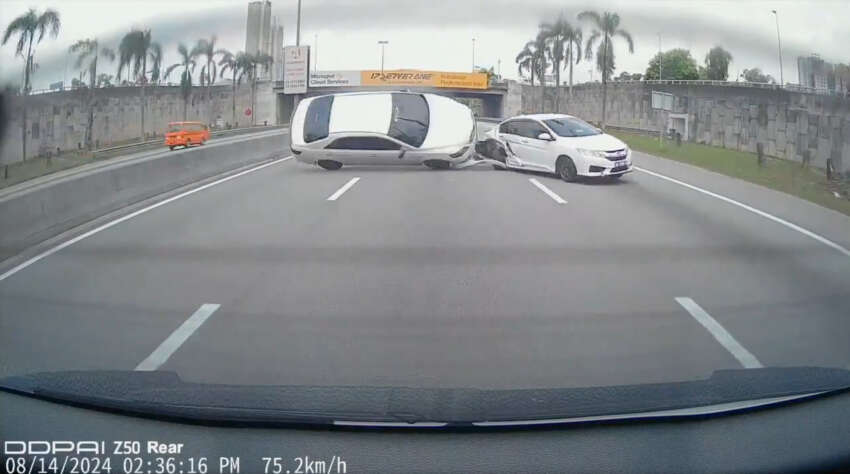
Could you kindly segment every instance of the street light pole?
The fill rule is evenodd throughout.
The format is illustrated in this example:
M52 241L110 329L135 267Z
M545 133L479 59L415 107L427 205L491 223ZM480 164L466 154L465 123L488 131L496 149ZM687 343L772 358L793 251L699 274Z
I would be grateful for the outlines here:
M314 56L314 71L317 72L318 58L318 35L316 32L314 35L314 43L315 47Z
M300 46L300 42L301 20L301 0L298 0L297 9L297 18L296 41L296 46Z
M475 39L473 36L472 41L472 67L471 72L475 72Z
M389 44L387 40L379 40L378 43L381 47L381 73L383 76L384 70L385 47L385 45Z
M777 10L772 10L772 12L775 16L776 22L777 37L778 45L779 58L780 70L780 87L784 86L784 77L783 72L782 57L781 42L780 33L778 21L778 15Z

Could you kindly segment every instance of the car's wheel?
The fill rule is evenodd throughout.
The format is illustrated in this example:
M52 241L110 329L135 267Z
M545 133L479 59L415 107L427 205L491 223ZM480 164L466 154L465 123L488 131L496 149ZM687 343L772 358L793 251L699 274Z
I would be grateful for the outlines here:
M423 164L428 167L432 169L438 169L442 170L445 169L449 169L451 165L448 161L442 160L426 160Z
M505 170L506 168L506 167L494 164L493 166L492 164L493 169L498 170Z
M173 146L169 146L170 150L171 150L173 151L175 147L176 146L171 145Z
M318 160L317 165L326 170L338 170L343 166L342 163L332 160Z
M577 178L577 171L574 162L569 157L563 156L558 158L556 165L556 170L559 177L563 180L567 182L574 182Z

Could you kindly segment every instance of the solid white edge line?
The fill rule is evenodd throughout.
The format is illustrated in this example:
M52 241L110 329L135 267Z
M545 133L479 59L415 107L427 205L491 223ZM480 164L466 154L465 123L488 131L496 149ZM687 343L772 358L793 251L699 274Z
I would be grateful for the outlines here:
M675 301L681 305L695 319L710 332L715 339L734 357L739 361L744 368L762 368L763 366L759 360L736 340L727 330L692 299L688 297L675 297Z
M330 196L327 199L327 201L335 201L355 184L360 180L360 177L354 177L345 184Z
M560 204L565 204L568 202L562 198L557 194L552 191L547 187L534 178L529 178L529 181L535 186L546 194L556 202Z
M133 212L97 227L47 250L21 263L0 275L0 281L2 281L42 259L84 239L132 218L164 205L183 198L206 189L267 167L276 164L292 159L291 155L286 157L274 160L254 167L184 192Z
M635 166L632 168L645 173L654 176L721 200L734 205L796 231L820 242L838 251L846 256L850 257L850 251L842 246L818 234L771 214L735 200L707 190L661 174Z
M207 303L202 305L150 354L147 358L137 365L134 370L139 371L152 371L156 370L165 363L176 350L220 307L220 304L211 304Z

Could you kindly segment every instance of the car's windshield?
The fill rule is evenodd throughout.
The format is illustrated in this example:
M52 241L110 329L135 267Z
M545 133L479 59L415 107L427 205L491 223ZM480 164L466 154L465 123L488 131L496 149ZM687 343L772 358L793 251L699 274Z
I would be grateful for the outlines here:
M581 120L570 117L559 118L544 120L544 122L556 135L563 137L581 137L595 135L602 133L600 130Z
M309 413L317 419L385 417L417 421L446 412L457 420L496 416L509 419L522 390L640 386L670 392L664 402L683 410L700 398L680 397L673 384L709 380L718 393L746 378L757 388L759 372L789 382L788 367L850 369L850 0L536 0L518 1L312 0L0 0L0 377L71 371L98 372L145 410L164 399L184 407L237 405L259 417L297 398L308 412L312 387L369 388L370 408L323 398L321 407L340 405L334 413ZM534 396L538 415L582 400ZM290 397L242 396L240 391L285 386ZM168 390L167 376L214 389ZM695 440L675 438L670 446L687 454ZM635 408L623 397L604 406L611 411ZM476 391L512 391L485 397Z

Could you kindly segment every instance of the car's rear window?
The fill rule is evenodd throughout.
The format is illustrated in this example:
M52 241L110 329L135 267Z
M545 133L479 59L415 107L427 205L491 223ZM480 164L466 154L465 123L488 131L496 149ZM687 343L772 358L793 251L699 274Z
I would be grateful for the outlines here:
M389 140L378 137L345 137L335 140L328 145L325 149L354 150L398 150L401 148L399 144Z
M388 134L392 137L409 145L416 147L421 146L427 136L429 125L429 110L427 102L423 95L416 94L392 93L392 117Z
M313 100L308 107L304 122L304 139L305 143L310 143L327 137L329 132L329 124L331 109L333 101L333 96L319 97Z

